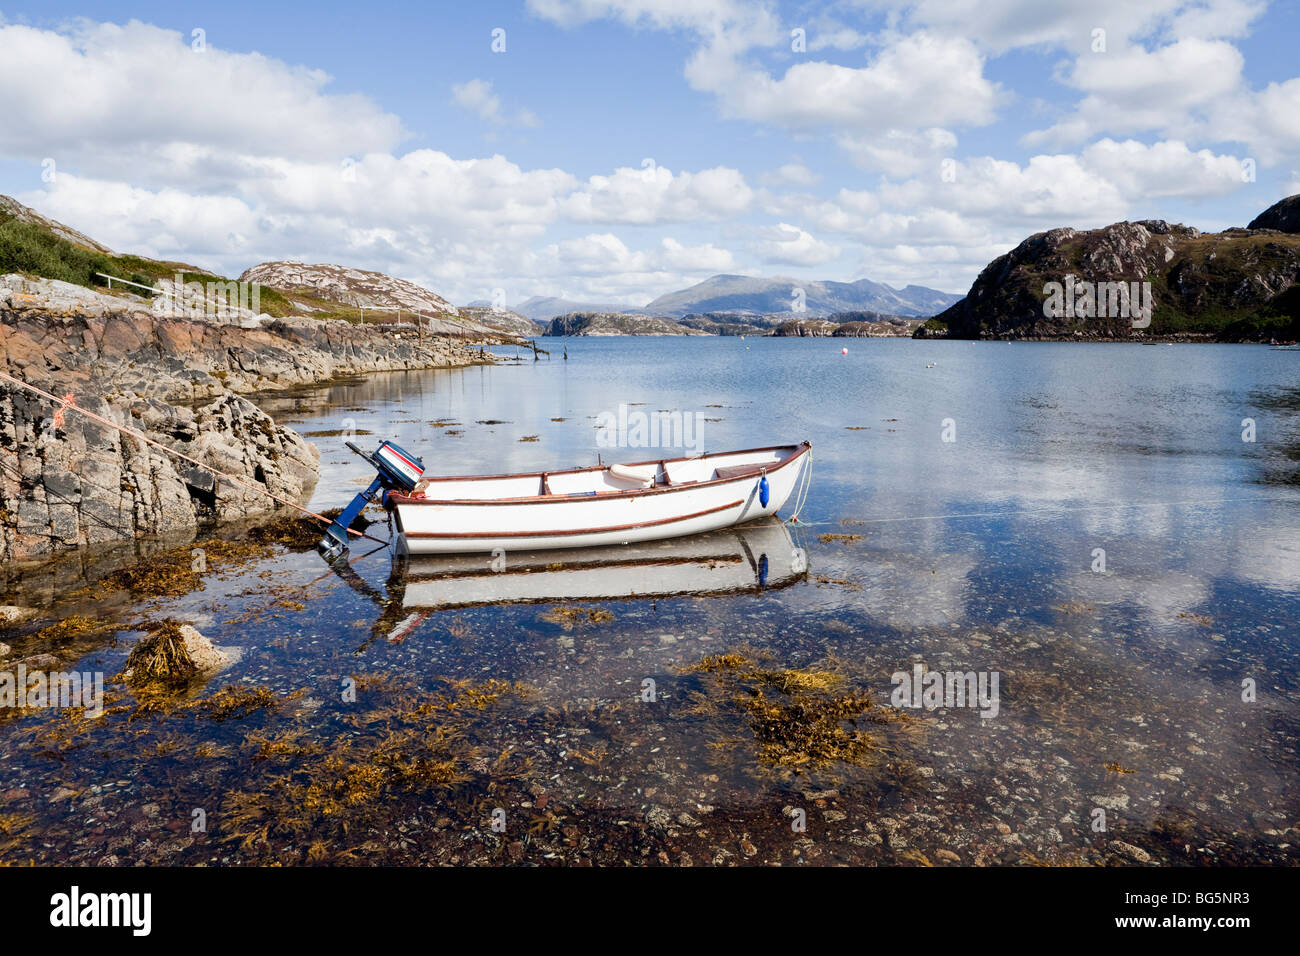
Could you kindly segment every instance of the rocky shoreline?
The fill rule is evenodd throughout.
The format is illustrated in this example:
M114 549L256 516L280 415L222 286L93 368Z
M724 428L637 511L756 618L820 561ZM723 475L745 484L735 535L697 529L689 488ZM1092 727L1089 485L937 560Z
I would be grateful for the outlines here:
M268 319L238 324L200 318L174 318L157 315L140 299L105 294L65 283L8 276L0 278L0 370L112 421L137 430L220 471L251 481L273 494L299 502L309 497L317 481L319 451L293 431L278 425L243 394L279 390L361 373L463 366L491 360L473 343L309 318ZM60 414L50 401L0 381L0 562L39 562L66 549L197 529L202 525L268 512L276 506L269 497L228 481L215 481L209 473L68 410Z

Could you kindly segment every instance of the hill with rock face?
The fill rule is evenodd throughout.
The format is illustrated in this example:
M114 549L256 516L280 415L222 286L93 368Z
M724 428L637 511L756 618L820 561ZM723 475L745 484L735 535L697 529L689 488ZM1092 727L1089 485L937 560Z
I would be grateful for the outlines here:
M239 281L259 284L289 296L302 296L352 307L379 311L418 310L428 313L458 315L457 308L439 295L417 284L381 273L329 264L310 265L285 261L262 263L247 270L240 276ZM308 303L301 303L305 311L314 311Z
M1300 193L1282 200L1267 209L1248 224L1247 228L1252 230L1259 229L1273 229L1288 233L1300 234Z
M548 336L613 336L628 335L651 336L680 335L704 335L709 333L684 326L670 319L658 316L647 316L624 313L608 313L581 312L558 316L551 321L544 333Z
M923 325L917 337L1038 339L1254 341L1300 337L1300 236L1271 228L1231 229L1216 234L1158 220L1119 223L1093 230L1055 229L1031 236L984 268L963 300ZM1115 314L1124 301L1114 294L1121 284L1131 292L1128 310ZM1285 222L1291 198L1271 221ZM1150 301L1149 325L1139 307Z

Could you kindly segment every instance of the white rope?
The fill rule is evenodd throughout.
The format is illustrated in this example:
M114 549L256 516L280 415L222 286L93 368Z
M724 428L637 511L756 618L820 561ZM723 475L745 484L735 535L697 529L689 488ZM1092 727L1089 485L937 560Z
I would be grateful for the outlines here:
M810 488L813 458L813 454L810 448L807 453L808 459L801 478L798 492L796 496L796 504L789 521L798 523L800 514Z

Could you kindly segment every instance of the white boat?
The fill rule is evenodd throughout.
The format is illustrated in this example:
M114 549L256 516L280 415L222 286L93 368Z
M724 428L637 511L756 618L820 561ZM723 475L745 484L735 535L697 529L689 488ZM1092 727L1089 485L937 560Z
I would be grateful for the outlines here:
M511 603L712 596L780 589L802 578L807 572L807 555L794 541L783 521L768 518L711 533L670 540L586 549L561 555L550 552L512 552L501 562L478 555L430 555L409 557L395 573L395 589L401 600L385 604L411 612Z
M808 473L811 444L801 444L546 472L490 476L424 477L418 460L403 457L396 463L420 478L385 491L384 503L394 510L398 554L441 554L531 551L623 545L714 531L778 513ZM370 461L401 453L389 442Z

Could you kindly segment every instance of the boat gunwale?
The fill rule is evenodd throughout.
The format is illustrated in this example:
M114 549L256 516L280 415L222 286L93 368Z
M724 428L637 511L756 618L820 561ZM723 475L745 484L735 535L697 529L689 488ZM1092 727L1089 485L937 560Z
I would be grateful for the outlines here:
M744 498L725 504L716 506L694 513L625 524L593 528L567 529L546 529L534 531L444 532L402 531L407 539L453 540L494 540L504 538L541 538L604 534L639 530L652 527L660 527L709 516L721 512L744 507Z
M771 466L754 465L755 473L684 483L597 493L518 496L489 499L438 499L389 493L389 500L396 505L431 505L480 506L534 504L555 504L615 500L722 486L728 483L748 481L761 472L773 473L784 468L811 450L811 443L806 440L794 445L779 445L666 459L654 459L636 462L618 463L629 467L653 464L658 465L794 448L795 453ZM610 466L591 466L562 470L497 475L445 476L427 479L431 482L529 478L605 471Z

